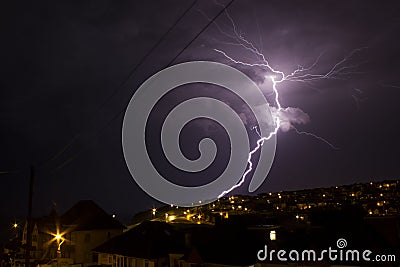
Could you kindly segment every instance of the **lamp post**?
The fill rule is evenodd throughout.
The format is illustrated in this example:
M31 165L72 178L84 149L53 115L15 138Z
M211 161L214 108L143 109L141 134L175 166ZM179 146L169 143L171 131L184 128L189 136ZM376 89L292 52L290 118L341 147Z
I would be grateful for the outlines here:
M62 236L61 234L56 234L55 238L57 241L58 246L57 253L57 258L61 258L61 246L64 242L65 240Z
M15 238L18 238L18 224L15 222L13 225L13 226L15 233ZM16 255L15 248L13 252L12 266L15 267L15 261Z
M61 253L61 246L64 242L65 240L61 234L59 233L57 233L54 237L57 242L58 246L57 251L57 267L61 266L60 265Z
M15 236L17 239L18 235L18 224L16 223L14 223L13 226L15 232Z

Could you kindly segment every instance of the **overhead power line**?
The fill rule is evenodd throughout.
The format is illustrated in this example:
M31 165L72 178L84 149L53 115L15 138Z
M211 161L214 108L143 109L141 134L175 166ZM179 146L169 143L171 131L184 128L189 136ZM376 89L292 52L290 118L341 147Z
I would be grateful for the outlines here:
M171 66L184 52L184 51L188 49L209 26L225 11L228 9L235 0L231 0L228 4L224 6L222 10L220 11L199 31L180 51L166 66L167 67ZM61 169L78 157L81 153L90 147L84 147L72 156L56 167L52 172L55 172ZM112 118L98 133L99 134L108 127L125 111L125 106L115 114ZM194 5L193 2L192 4L177 21L174 25L176 25L184 16ZM144 58L147 58L151 53L150 51ZM171 29L167 32L169 32L173 29ZM155 47L157 47L160 41ZM145 59L141 61L145 62ZM133 73L131 71L131 76ZM125 80L124 83L127 81Z
M121 89L139 68L155 50L165 39L179 23L195 5L199 0L194 0L174 22L167 30L148 51L139 61L132 69L127 76L104 102L98 107L96 114L110 101L114 98ZM41 164L41 166L46 165L46 164L55 160L65 153L79 138L91 123L96 116L92 116L89 120L85 125L87 125L81 132L76 135L52 157L48 160Z

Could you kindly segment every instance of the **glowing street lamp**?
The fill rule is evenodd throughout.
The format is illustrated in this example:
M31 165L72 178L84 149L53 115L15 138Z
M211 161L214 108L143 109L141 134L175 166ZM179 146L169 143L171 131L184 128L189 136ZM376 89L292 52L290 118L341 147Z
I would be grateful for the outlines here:
M19 225L15 222L12 226L14 229L16 239L18 236L18 229Z
M58 245L58 253L59 251L61 255L61 245L64 243L65 239L60 235L62 234L57 234L55 237L57 241Z
M64 238L62 233L59 233L58 229L56 234L51 234L55 237L54 238L53 240L57 241L58 248L57 249L57 258L61 258L61 245L65 242L65 238Z

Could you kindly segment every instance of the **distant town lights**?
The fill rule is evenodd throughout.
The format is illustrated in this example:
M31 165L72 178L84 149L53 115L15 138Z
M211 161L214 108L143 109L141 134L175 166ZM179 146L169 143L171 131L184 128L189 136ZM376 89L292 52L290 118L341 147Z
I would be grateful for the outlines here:
M343 191L341 194L335 194L323 188L317 189L313 192L312 198L318 201L309 202L309 194L304 194L301 192L294 192L293 196L284 192L269 192L258 197L254 197L254 201L258 201L265 204L259 209L271 211L277 213L290 212L290 217L299 223L304 222L308 220L307 211L321 207L331 206L335 209L342 209L342 202L347 200L358 201L364 205L365 213L368 216L393 214L397 209L395 199L396 194L395 190L389 190L396 187L396 183L391 183L383 182L381 183L373 183L373 189L377 190L367 194L362 192L358 186L345 187L339 186L333 186ZM221 219L233 214L245 214L258 212L258 208L251 207L253 198L240 196L221 197L220 202L211 203L206 206L207 211L218 216L218 213ZM209 217L204 215L208 212L199 215L200 210L189 208L174 211L177 206L173 204L173 210L166 213L162 211L159 215L160 210L155 208L149 210L153 215L153 220L157 215L166 216L164 221L169 222L175 219L169 216L173 214L178 218L182 216L192 223L199 221L204 222L209 220ZM18 227L12 223L10 226ZM371 205L376 207L371 210ZM370 182L365 184L369 186Z

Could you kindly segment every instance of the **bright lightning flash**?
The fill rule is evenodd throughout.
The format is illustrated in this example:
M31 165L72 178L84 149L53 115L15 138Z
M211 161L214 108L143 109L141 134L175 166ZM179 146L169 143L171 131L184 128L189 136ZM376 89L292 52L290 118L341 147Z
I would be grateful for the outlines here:
M252 157L262 146L265 142L278 133L282 123L281 114L283 110L280 100L278 85L286 81L308 83L316 80L331 79L342 79L347 75L354 73L353 70L360 65L350 66L345 65L354 54L365 48L365 47L353 50L350 54L332 66L327 72L318 74L313 73L314 68L317 64L322 54L319 55L312 65L305 68L300 66L289 74L286 74L282 71L273 68L262 52L259 51L253 43L249 41L238 32L235 24L229 13L226 12L227 17L230 21L233 27L234 36L223 31L219 25L215 24L221 33L235 41L234 43L227 43L227 44L239 46L253 54L258 60L256 63L249 63L235 59L222 50L216 49L212 49L216 52L220 54L226 59L232 63L252 68L255 67L263 69L266 73L270 73L267 77L271 80L276 108L276 112L273 112L274 129L266 136L261 136L255 126L254 128L260 137L257 141L254 149L249 152L248 159L248 167L237 184L220 194L218 198L220 198L229 193L243 184L248 174L252 171L253 167ZM289 127L294 130L297 134L311 136L327 144L333 149L339 149L325 139L312 133L300 131L292 125Z

